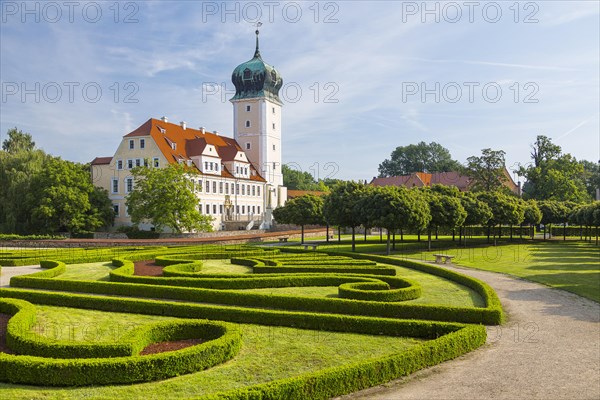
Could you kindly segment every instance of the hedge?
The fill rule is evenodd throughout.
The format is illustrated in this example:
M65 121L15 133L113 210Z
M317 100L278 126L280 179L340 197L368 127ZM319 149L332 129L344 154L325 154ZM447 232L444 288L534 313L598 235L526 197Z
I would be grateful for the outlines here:
M241 333L237 327L223 322L199 321L171 321L157 323L136 331L136 352L149 344L170 340L198 338L209 340L203 343L180 350L143 356L104 358L63 359L0 353L0 382L53 386L72 386L126 384L159 380L203 370L231 359L238 353L241 347ZM18 314L26 302L18 303L13 300L1 298L0 303L5 310L12 308L13 314Z
M246 307L259 307L327 313L358 315L392 318L421 319L439 321L457 321L467 323L481 323L491 325L500 323L498 312L487 308L461 307L353 300L346 299L301 297L256 293L245 293L232 290L220 290L159 285L122 283L97 281L82 281L36 278L28 276L12 277L11 286L20 287L89 293L177 300ZM369 278L378 278L377 274L363 276ZM186 279L184 278L169 278L173 279Z
M395 269L388 267L375 265L371 267L367 266L343 265L317 264L313 266L309 266L295 265L287 266L283 263L276 260L268 260L260 258L235 258L231 258L231 263L251 267L253 268L253 272L257 274L285 274L290 273L294 274L299 273L346 273L388 275L392 276L396 274Z
M401 259L385 256L371 255L356 253L350 255L352 258L367 259L382 263L410 268L445 278L465 286L477 292L483 299L486 305L485 309L489 312L490 319L496 322L491 324L502 324L505 318L501 303L495 291L486 283L475 278L471 277L430 264L405 259ZM330 251L318 251L327 254L340 255L340 252Z

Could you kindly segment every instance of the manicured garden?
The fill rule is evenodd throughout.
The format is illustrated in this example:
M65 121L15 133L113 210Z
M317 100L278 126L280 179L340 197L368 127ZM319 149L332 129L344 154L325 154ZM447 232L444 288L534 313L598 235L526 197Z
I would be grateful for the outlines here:
M16 354L0 354L0 385L4 398L143 398L151 394L158 397L235 398L328 398L376 385L458 356L483 345L486 336L483 324L500 324L504 316L496 293L485 283L429 264L390 257L307 252L297 249L280 249L237 246L174 247L48 250L43 254L25 250L0 253L0 265L29 265L41 262L42 270L35 274L11 278L11 288L0 289L0 313L12 315L7 327L7 344ZM195 339L194 344L179 350L140 355L151 346L178 342ZM136 265L150 261L163 267L163 276L140 276Z

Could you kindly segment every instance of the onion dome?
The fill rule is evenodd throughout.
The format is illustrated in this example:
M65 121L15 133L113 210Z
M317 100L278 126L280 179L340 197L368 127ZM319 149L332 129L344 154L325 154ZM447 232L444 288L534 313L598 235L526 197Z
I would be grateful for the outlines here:
M237 66L232 73L232 81L235 86L236 90L235 96L231 99L231 101L262 97L266 98L279 104L282 104L279 95L279 91L282 86L283 81L281 76L274 67L264 62L260 55L258 35L260 31L256 30L256 50L252 59Z

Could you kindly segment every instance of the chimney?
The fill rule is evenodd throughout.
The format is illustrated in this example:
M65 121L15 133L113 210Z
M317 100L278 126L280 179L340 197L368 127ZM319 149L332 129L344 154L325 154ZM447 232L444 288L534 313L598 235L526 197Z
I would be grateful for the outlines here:
M187 124L185 121L181 121L180 124L183 130L186 130Z
M214 130L213 133L218 136L219 134L220 133L216 130Z
M199 128L202 134L205 134L205 128L203 127L201 127Z
M160 119L164 122L167 123L168 122L168 118L165 116L164 116Z

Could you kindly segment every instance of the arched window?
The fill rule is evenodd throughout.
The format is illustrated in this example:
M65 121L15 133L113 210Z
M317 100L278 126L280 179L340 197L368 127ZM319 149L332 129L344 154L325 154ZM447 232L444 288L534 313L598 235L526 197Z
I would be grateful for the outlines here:
M250 69L246 68L243 72L243 78L244 80L248 80L252 78L252 74Z

